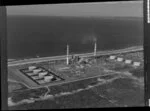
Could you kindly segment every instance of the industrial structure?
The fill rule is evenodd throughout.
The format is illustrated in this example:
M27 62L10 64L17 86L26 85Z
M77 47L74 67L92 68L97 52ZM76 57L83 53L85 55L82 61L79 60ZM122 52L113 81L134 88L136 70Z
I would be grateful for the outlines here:
M113 60L117 57L112 55L111 55L109 58L109 59Z
M59 80L62 80L62 78L54 74L54 72L51 72L42 67L32 66L27 67L29 68L21 69L20 71L29 78L33 80L35 82L40 85L43 84Z
M126 64L131 64L133 66L137 67L141 65L141 62L134 61L129 59L125 59L121 57L117 57L113 55L109 56L109 58L110 60L114 60L120 62L124 62Z
M139 62L133 62L133 65L136 66L140 66L141 63Z
M69 45L67 43L67 53L66 60L66 64L69 65Z
M95 40L94 45L94 57L96 57L97 48L97 44Z
M125 61L126 64L131 64L132 62L133 61L128 59L126 60Z
M108 60L108 59L112 61L111 64L113 61L117 62L130 65L135 66L135 68L139 67L142 63L135 61L129 59L126 59L119 55L120 53L120 51L118 51L114 53L114 51L101 54L101 52L98 52L97 49L97 44L96 39L94 42L93 49L92 53L81 54L71 55L70 52L70 48L68 43L66 46L65 55L61 56L51 57L51 60L49 56L47 59L39 58L38 57L37 61L31 61L31 60L26 62L22 66L22 63L21 62L22 68L18 65L13 66L13 68L10 68L15 74L21 78L23 78L22 80L29 86L36 87L42 85L42 86L47 85L50 83L52 85L58 82L58 81L63 82L62 80L68 81L68 78L73 78L77 79L79 76L80 75L84 77L88 76L88 74L94 74L92 73L88 73L88 71L94 70L92 71L97 71L97 66L95 65L99 65L100 62L99 62L98 58L102 57L103 60L103 58ZM123 52L126 53L126 51ZM109 58L108 56L109 54Z
M123 60L123 58L119 57L117 59L118 62L122 62Z

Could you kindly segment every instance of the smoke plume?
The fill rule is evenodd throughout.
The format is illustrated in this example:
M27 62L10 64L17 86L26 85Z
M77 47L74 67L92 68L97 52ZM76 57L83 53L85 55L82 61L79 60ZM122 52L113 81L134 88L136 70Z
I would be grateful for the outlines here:
M82 44L92 43L97 41L97 39L95 35L93 34L91 35L84 35L82 38Z

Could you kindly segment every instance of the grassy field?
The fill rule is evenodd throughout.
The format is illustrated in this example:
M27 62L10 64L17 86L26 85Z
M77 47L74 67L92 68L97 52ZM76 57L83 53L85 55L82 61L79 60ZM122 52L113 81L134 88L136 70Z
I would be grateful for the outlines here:
M18 102L24 99L37 98L38 98L43 95L48 91L47 88L42 87L44 88L32 89L28 90L24 90L13 93L11 97L12 97L12 101L14 102Z
M8 94L10 94L10 93L22 90L24 90L28 89L26 86L20 83L9 81L8 82Z
M53 95L53 99L50 99L42 101L38 101L34 103L30 103L12 107L10 107L11 110L16 109L51 109L70 108L86 108L105 107L117 107L136 106L144 106L144 88L142 88L138 85L135 85L135 80L129 77L123 77L123 75L121 79L120 77L113 79L115 77L113 77L107 81L109 82L103 83L103 84L97 81L97 78L75 82L58 86L49 87L50 89L49 95ZM32 93L33 94L36 94L31 92L27 94L24 92L26 96L24 97L28 98L30 96L27 96L28 94L33 97ZM22 93L20 93L21 95L13 97L15 99L20 96L22 97ZM36 95L40 95L43 94L38 92Z

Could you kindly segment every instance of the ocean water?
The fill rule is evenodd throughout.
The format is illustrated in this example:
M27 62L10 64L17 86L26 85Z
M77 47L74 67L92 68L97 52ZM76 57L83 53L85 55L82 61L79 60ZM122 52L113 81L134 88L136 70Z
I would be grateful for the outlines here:
M143 18L127 17L122 18L120 17L98 17L100 18L92 17L85 18L77 17L61 17L39 16L7 16L7 39L8 59L20 59L25 58L36 57L37 55L41 57L45 56L49 56L62 55L66 53L66 44L70 44L70 53L76 53L91 52L93 51L94 43L95 38L97 41L97 47L100 51L104 50L108 50L124 48L132 46L143 45Z

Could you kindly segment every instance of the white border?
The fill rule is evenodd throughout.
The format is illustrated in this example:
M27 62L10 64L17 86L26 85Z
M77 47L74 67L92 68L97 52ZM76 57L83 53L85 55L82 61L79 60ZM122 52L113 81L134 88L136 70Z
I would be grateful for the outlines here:
M150 0L147 0L147 22L150 23L150 2L149 4Z

